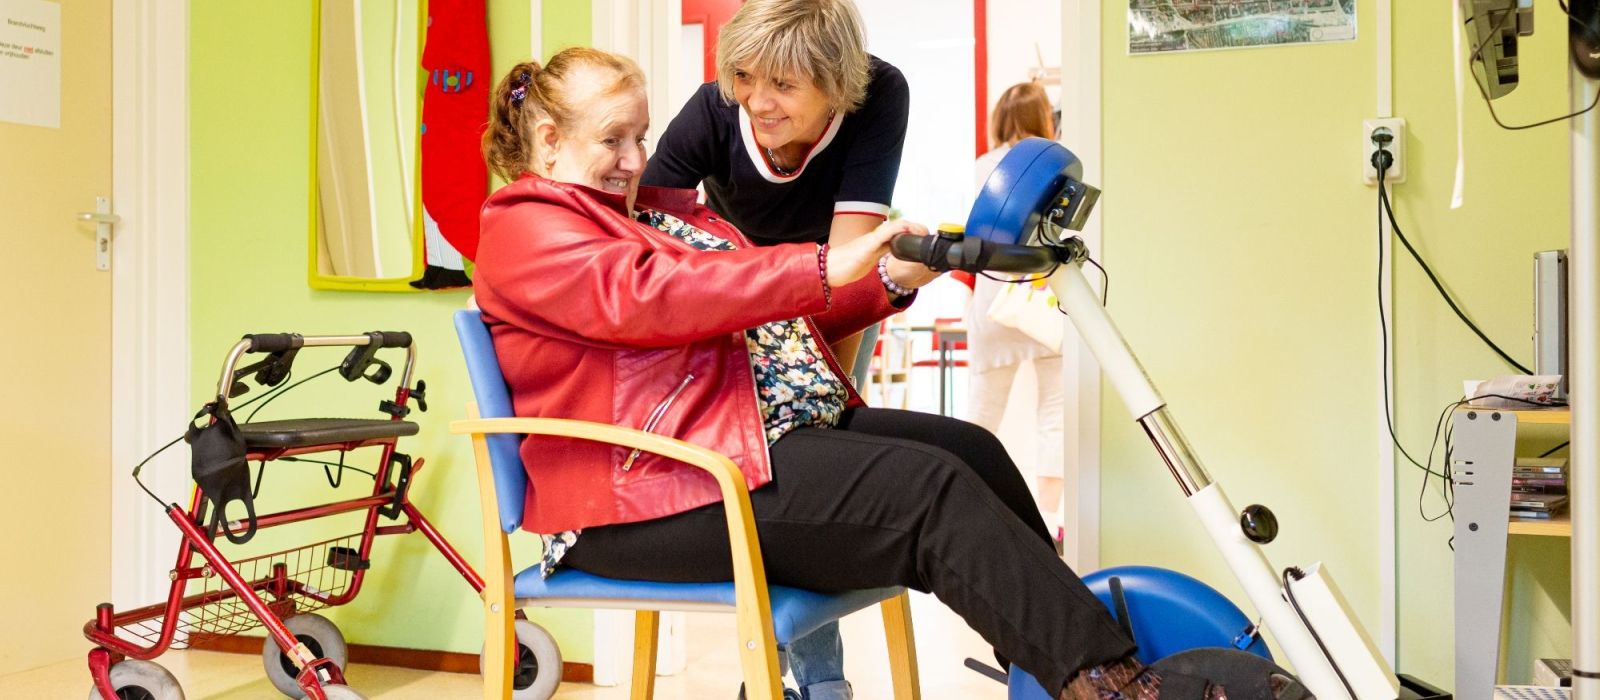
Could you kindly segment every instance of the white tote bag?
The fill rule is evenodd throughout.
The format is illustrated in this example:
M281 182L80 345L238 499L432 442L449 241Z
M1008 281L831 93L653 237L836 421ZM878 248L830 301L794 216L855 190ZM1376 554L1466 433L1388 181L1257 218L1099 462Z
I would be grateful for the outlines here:
M1053 350L1060 351L1065 334L1064 317L1057 309L1057 297L1042 279L1027 283L1004 283L996 295L986 314L989 320L1018 330L1037 342Z

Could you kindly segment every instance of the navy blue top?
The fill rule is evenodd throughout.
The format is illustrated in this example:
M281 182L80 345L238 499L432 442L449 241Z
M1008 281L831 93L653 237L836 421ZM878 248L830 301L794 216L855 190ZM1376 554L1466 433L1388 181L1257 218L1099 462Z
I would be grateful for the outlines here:
M642 177L643 185L690 188L704 184L708 207L726 218L760 246L786 242L827 241L833 215L847 212L887 217L903 150L910 103L909 88L900 70L871 56L869 85L863 105L851 114L834 117L797 170L784 176L771 169L755 140L748 115L736 104L724 101L715 82L702 85L668 126Z

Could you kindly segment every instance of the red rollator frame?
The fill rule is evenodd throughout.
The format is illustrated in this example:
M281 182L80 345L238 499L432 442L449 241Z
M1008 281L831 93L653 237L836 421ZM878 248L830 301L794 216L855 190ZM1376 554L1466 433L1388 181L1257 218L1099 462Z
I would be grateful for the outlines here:
M318 636L339 631L316 614L300 620L315 624L297 636L295 617L352 601L361 590L375 537L421 532L478 593L483 589L482 579L409 500L409 484L425 463L395 451L398 438L418 432L416 424L404 420L413 397L426 410L421 383L413 390L411 381L416 352L409 333L376 332L354 336L247 335L232 347L225 361L217 396L230 396L241 373L235 367L249 353L269 353L283 374L301 347L344 346L355 348L340 367L347 379L366 377L381 384L388 367L372 357L381 348L406 348L406 360L394 400L381 403L384 419L302 419L239 424L246 440L247 460L266 470L268 462L313 453L339 452L342 479L344 453L375 446L382 452L370 496L257 515L258 530L364 510L366 514L360 532L287 550L230 561L215 545L218 535L205 526L207 501L197 484L186 510L170 503L165 511L181 535L166 602L120 612L104 602L84 628L85 637L96 645L87 656L96 689L104 700L118 700L118 689L130 686L113 682L113 667L129 662L128 673L145 692L134 696L163 698L156 689L166 683L178 694L175 678L150 661L168 650L265 626L268 649L283 650L285 676L273 680L285 694L298 690L314 700L337 700L362 697L346 686L340 666L323 647L344 648L342 637L333 642ZM236 535L248 531L247 523L232 520L221 527ZM380 516L394 524L379 524Z

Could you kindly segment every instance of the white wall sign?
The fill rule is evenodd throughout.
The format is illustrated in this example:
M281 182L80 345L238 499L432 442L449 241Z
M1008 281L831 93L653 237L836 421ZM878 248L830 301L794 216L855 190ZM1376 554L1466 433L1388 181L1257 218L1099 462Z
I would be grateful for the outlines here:
M61 82L60 39L60 5L42 0L0 0L0 121L53 128L60 127Z

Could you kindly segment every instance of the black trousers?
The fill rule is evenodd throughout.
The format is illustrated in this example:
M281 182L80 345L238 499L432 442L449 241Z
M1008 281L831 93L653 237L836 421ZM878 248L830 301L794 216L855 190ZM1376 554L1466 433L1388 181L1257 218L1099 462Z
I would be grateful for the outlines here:
M1048 689L1060 689L1077 671L1131 654L1135 647L1077 575L1055 555L1048 531L1019 472L996 437L978 426L955 419L916 412L865 408L848 411L838 429L799 428L770 446L774 481L750 494L768 581L823 592L894 586L934 593L1000 652L1031 673ZM677 582L727 581L733 577L724 510L720 502L662 519L585 529L562 563L606 577Z

